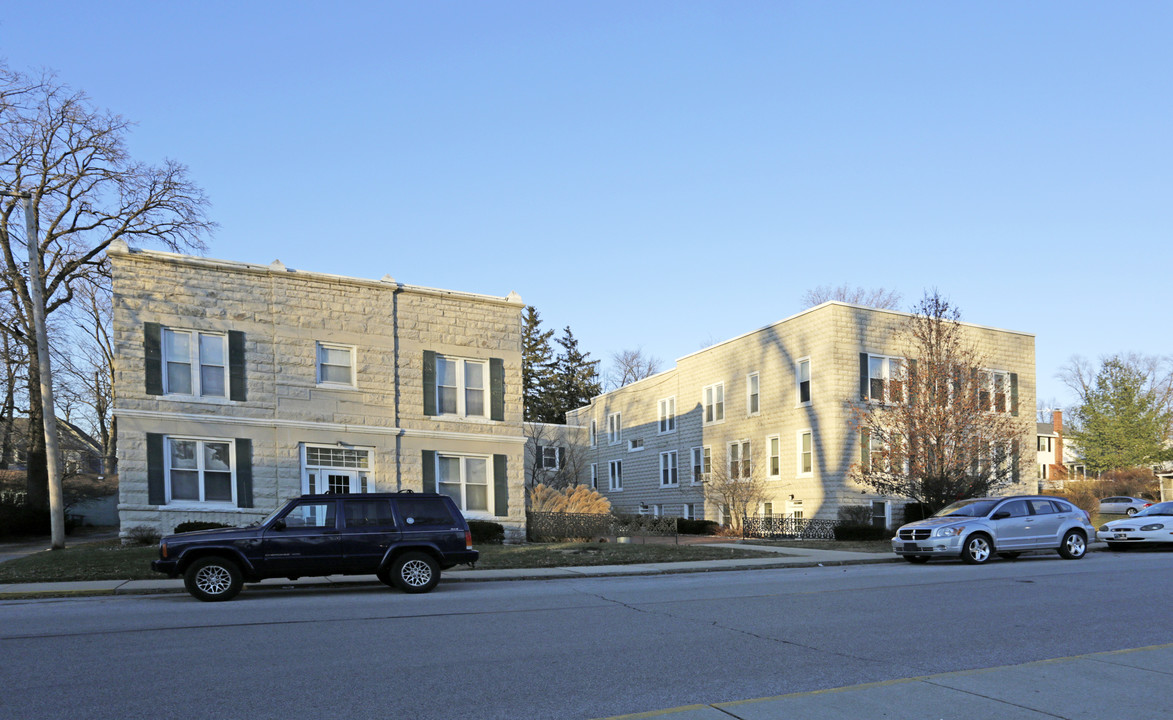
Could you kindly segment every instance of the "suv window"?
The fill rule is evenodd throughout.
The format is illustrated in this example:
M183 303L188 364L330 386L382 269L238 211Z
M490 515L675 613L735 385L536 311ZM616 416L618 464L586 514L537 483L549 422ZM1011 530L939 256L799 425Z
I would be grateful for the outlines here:
M395 524L392 513L389 500L349 500L344 502L344 515L347 528L364 527L393 527Z
M431 525L452 525L454 521L448 507L442 498L400 498L398 502L400 513L405 524L414 526Z
M335 527L335 521L336 503L332 501L301 503L294 506L284 518L285 523L287 527Z

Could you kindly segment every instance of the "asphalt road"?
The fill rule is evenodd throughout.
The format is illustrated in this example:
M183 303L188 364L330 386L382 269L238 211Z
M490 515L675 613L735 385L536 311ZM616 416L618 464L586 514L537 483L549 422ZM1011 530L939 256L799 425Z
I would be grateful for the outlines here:
M1163 617L1173 586L1173 552L1095 553L1077 562L1049 554L975 567L954 563L913 566L901 564L547 581L445 584L429 595L410 596L379 588L246 592L230 603L206 604L181 595L0 602L0 718L313 718L561 718L592 717L743 699L1173 642L1173 628Z

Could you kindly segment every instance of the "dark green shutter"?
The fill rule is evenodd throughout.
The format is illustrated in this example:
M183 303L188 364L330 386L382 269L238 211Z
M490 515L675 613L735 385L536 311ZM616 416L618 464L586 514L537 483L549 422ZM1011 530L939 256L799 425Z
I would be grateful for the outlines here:
M145 378L145 392L149 395L163 395L161 339L162 326L157 323L144 323Z
M860 434L861 452L861 467L864 472L870 472L870 430L867 428L861 428Z
M505 517L509 515L508 504L507 456L503 454L494 454L493 458L494 466L494 514L499 517Z
M865 400L869 399L869 357L867 352L860 352L860 399Z
M243 508L254 508L252 464L252 445L250 439L238 438L235 440L236 452L236 468L237 506Z
M164 438L163 434L146 433L147 449L147 467L148 503L152 505L162 505L166 504L164 444Z
M436 451L422 450L422 474L423 492L437 492L436 479Z
M915 406L917 399L917 389L919 382L919 378L917 375L917 360L911 358L908 362L908 372L906 380L908 405Z
M228 336L229 364L229 379L230 385L229 396L232 401L243 402L247 400L245 365L245 334L240 331L229 331Z
M436 403L436 369L435 352L425 350L423 353L423 379L424 407L423 411L425 416L433 416L437 414Z
M1018 373L1011 373L1010 376L1011 412L1012 416L1018 417L1019 413L1018 380Z
M1017 484L1020 480L1020 453L1019 440L1015 439L1011 441L1012 465L1012 481Z
M505 376L503 359L495 358L490 358L489 364L490 374L490 419L502 422L505 418Z

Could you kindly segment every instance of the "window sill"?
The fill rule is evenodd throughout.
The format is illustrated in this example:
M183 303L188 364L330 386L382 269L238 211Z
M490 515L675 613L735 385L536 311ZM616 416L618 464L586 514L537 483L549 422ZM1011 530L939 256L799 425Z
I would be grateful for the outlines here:
M224 397L214 396L199 396L175 393L167 393L160 397L167 399L184 402L210 404L208 405L229 405L240 404L237 402Z
M331 383L318 383L314 386L318 389L325 390L352 391L359 391L356 385L351 385Z
M171 501L158 507L171 509L194 510L218 511L233 510L254 510L250 508L238 508L235 502L223 501L202 501L180 500L178 501Z

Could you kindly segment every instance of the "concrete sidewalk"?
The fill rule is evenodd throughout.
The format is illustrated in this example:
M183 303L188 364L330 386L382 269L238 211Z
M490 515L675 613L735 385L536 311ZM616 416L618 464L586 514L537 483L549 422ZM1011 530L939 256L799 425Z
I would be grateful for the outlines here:
M610 720L788 720L796 718L818 718L822 720L859 720L865 718L894 718L946 720L1098 720L1109 718L1167 718L1173 714L1173 644L1060 658L1023 664L949 673L764 698L690 706L614 717Z
M758 558L657 563L630 565L580 566L515 569L471 569L461 566L443 572L441 583L462 582L580 578L593 577L653 575L695 572L709 572L769 568L831 566L899 562L899 557L885 553L868 553L738 544L739 549L757 550L771 555ZM0 599L39 597L146 594L172 592L185 592L183 580L161 576L157 579L141 580L116 580L73 582L0 584ZM338 587L343 586L382 585L374 575L346 576L303 577L295 581L284 579L272 579L246 585L245 591L304 586ZM730 547L720 543L702 543L707 546Z

